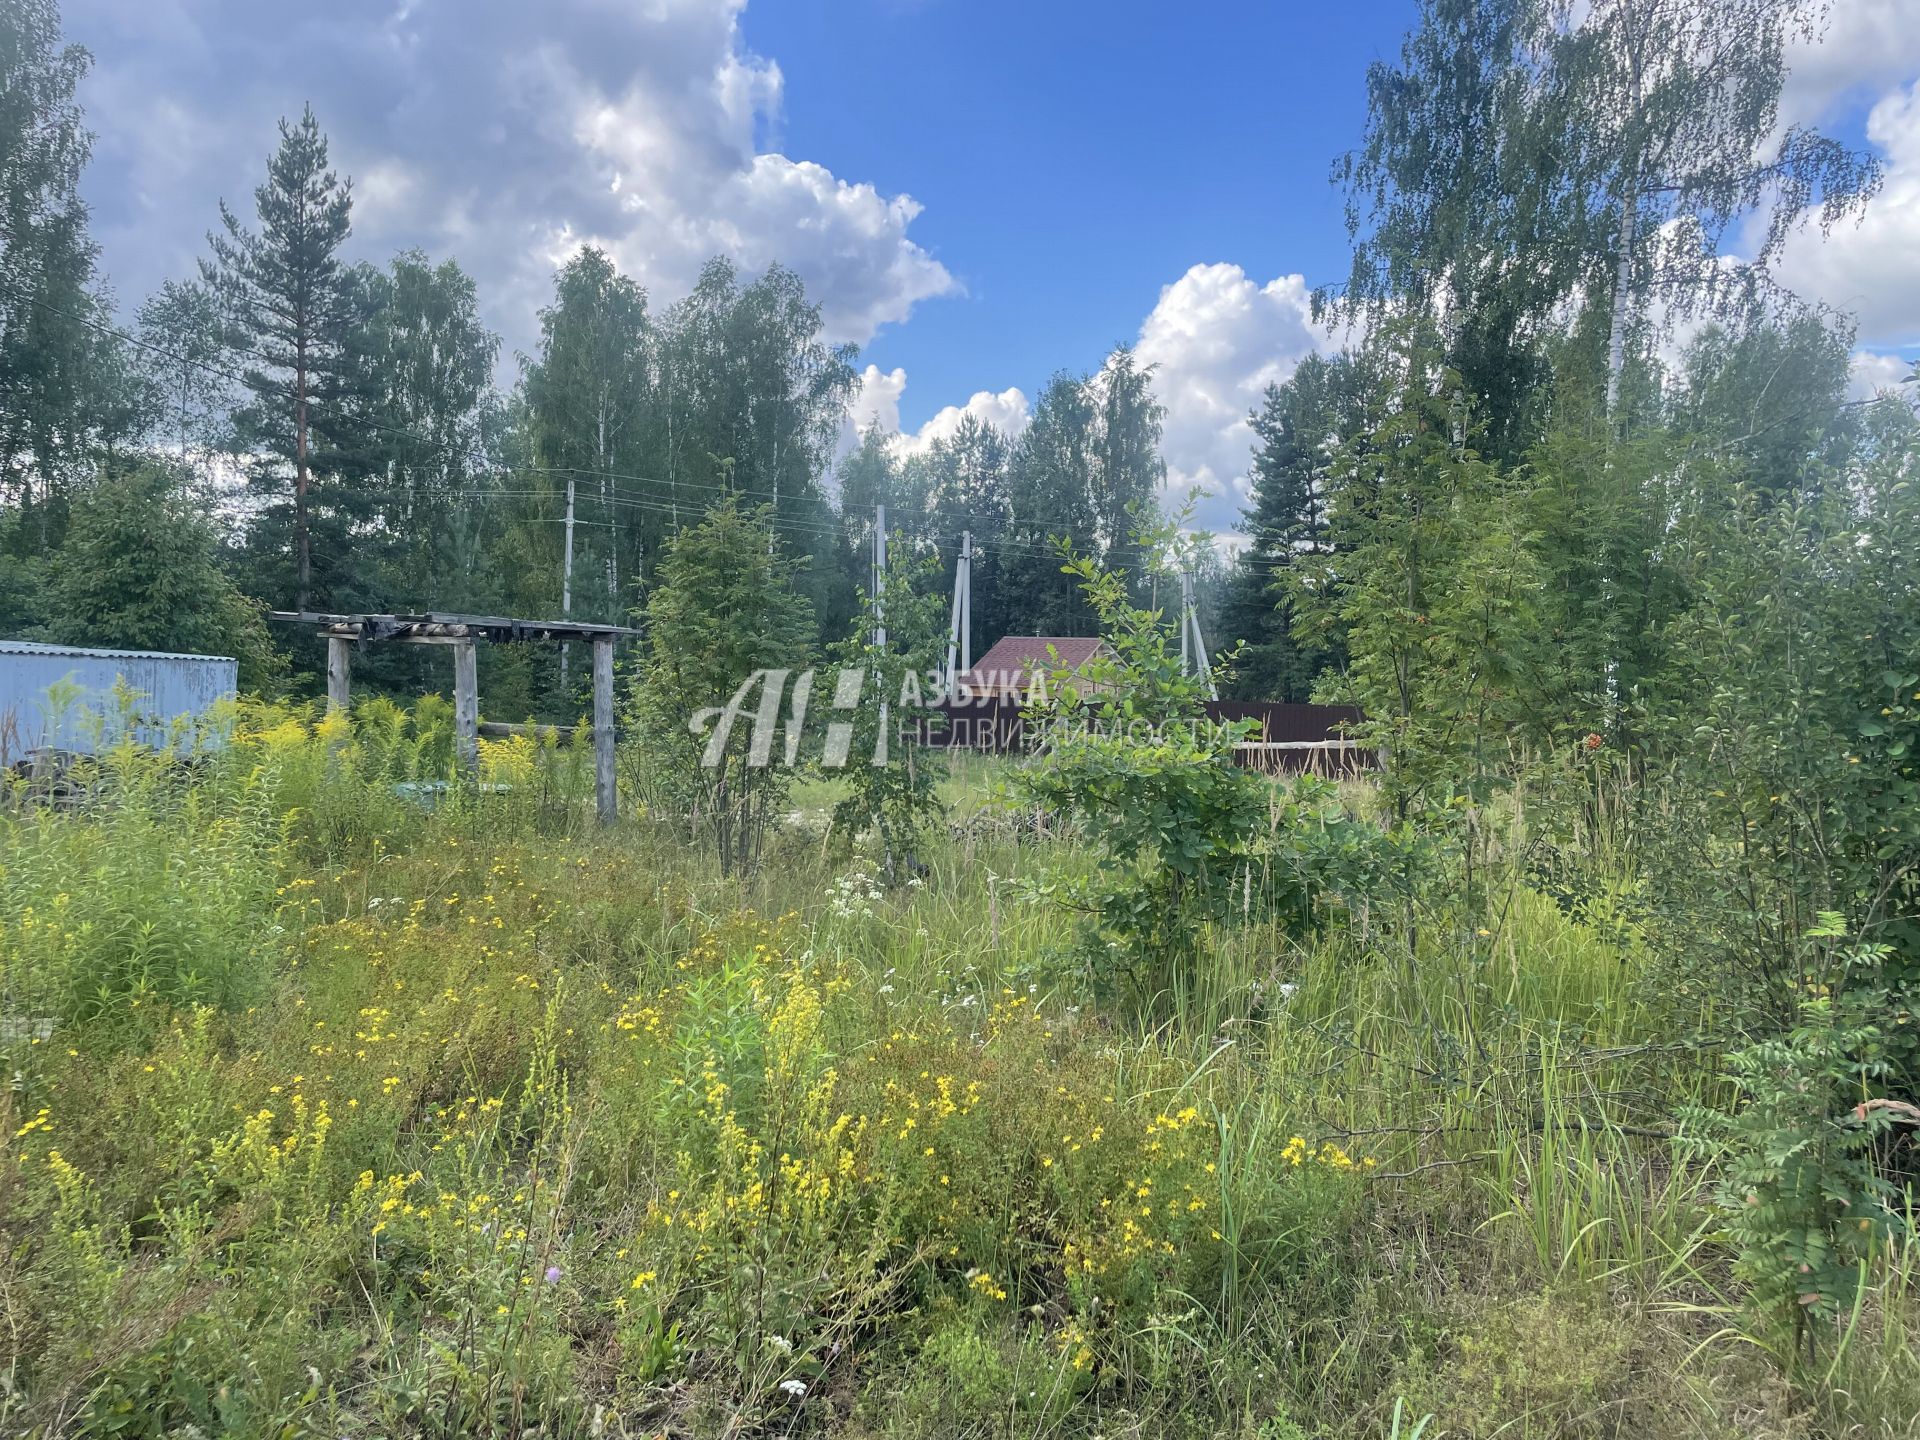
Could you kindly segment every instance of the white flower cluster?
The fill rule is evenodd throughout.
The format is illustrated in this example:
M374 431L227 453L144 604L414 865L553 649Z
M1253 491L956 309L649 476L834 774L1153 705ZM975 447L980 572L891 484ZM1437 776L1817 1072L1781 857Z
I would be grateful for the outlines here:
M835 919L869 919L874 913L874 908L883 898L883 891L876 877L862 866L857 865L830 884L827 895L829 911Z

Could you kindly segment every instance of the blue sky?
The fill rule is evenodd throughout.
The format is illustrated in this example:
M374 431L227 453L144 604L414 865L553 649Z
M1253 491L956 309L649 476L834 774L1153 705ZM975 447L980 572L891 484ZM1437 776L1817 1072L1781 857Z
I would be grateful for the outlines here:
M1396 55L1415 4L1145 3L1128 0L396 0L64 0L65 30L96 57L81 97L98 140L84 183L105 268L127 312L165 279L191 276L222 197L247 214L280 118L311 102L355 191L353 255L379 262L408 245L457 259L477 278L486 319L504 338L503 381L533 342L554 269L583 243L601 244L662 308L683 294L706 257L725 252L750 273L778 260L796 269L821 305L830 337L862 346L862 385L846 429L878 422L912 451L975 414L1017 433L1052 371L1091 371L1115 342L1131 341L1156 369L1172 488L1206 490L1200 522L1231 530L1244 501L1249 406L1329 337L1310 318L1309 288L1344 277L1348 243L1328 167L1363 134L1366 65ZM1898 379L1920 348L1920 0L1833 0L1826 43L1793 53L1785 118L1818 123L1881 154L1888 182L1858 225L1794 236L1776 269L1790 287L1860 316L1859 388Z
M1055 368L1092 369L1117 341L1131 341L1162 288L1197 262L1230 261L1261 277L1300 271L1312 285L1343 277L1348 256L1339 196L1327 180L1331 160L1358 140L1365 120L1365 66L1396 53L1414 5L1021 4L1000 0L784 0L746 10L744 38L787 74L781 145L924 204L912 231L965 286L965 298L927 302L906 325L886 328L866 352L881 368L905 367L911 379L900 418L915 427L952 398L1017 383L1032 396Z

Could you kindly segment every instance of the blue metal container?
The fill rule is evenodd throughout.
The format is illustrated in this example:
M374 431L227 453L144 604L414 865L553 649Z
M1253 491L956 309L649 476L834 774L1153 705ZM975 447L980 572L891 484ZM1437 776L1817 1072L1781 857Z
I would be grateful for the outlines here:
M205 719L218 702L236 695L237 661L231 657L63 646L0 640L0 765L13 764L42 749L92 754L128 736L153 747L186 746L194 740L195 722Z

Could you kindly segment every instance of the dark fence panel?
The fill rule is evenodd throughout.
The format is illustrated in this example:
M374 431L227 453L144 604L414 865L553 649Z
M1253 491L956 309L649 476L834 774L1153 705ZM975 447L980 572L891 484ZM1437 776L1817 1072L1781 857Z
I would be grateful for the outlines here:
M1358 723L1362 712L1353 707L1258 701L1211 701L1205 706L1209 717L1216 720L1255 720L1261 728L1249 739L1265 742L1314 742L1347 738L1346 728Z
M1236 757L1240 762L1266 770L1350 773L1370 764L1370 754L1344 742L1346 728L1360 719L1360 712L1350 707L1265 702L1219 701L1204 706L1209 722L1252 720L1257 725ZM997 753L1026 753L1034 743L1020 703L1011 699L996 698L979 703L950 702L940 707L945 719L945 727L930 727L919 736L920 743L939 748L965 748Z

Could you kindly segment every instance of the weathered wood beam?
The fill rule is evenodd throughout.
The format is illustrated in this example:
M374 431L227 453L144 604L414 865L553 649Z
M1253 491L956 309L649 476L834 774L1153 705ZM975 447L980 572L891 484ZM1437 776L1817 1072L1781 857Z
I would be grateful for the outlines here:
M351 640L338 636L330 636L328 640L327 681L327 712L331 713L348 709L350 701Z
M470 638L454 644L454 697L456 752L460 770L470 779L477 775L478 748L477 743L478 729L477 672L475 645Z
M593 720L597 807L600 822L610 825L617 817L613 681L614 640L610 635L594 639L593 645Z
M271 611L268 618L278 622L306 625L369 642L391 639L404 641L431 635L463 635L499 642L539 640L558 641L596 641L602 638L636 638L640 632L630 627L563 620L535 620L498 616L432 612L411 614L343 613L304 611Z

